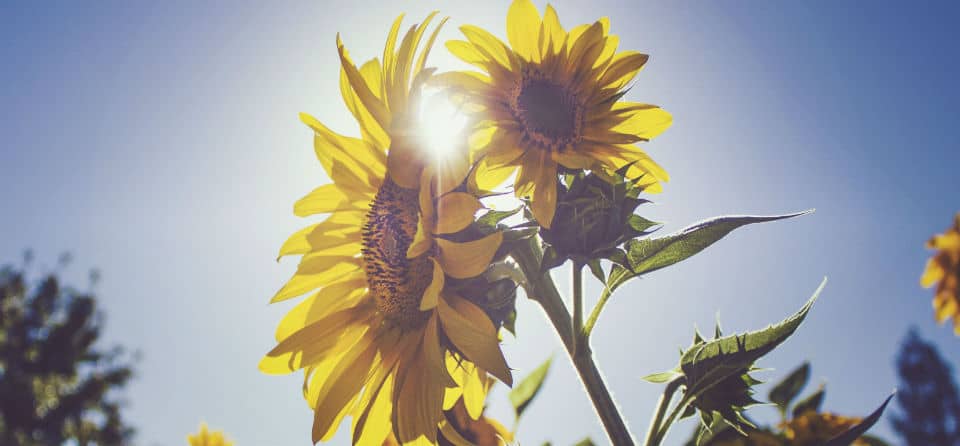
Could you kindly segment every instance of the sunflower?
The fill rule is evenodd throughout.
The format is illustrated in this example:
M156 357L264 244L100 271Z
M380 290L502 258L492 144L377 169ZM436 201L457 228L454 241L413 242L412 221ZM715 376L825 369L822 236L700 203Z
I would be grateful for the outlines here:
M484 188L492 188L517 171L514 187L518 197L530 196L533 215L542 226L550 228L556 208L558 171L588 169L609 173L631 163L626 175L649 192L659 192L661 181L668 181L667 173L634 144L657 136L672 124L671 115L657 106L621 100L630 82L647 61L649 56L633 51L617 51L618 37L609 33L609 21L605 18L564 31L552 6L548 5L543 18L530 0L515 0L509 9L507 23L508 46L484 29L468 25L460 28L467 40L447 41L447 47L454 55L485 72L445 72L435 78L436 84L447 88L471 106L470 110L483 118L471 141L474 156L481 160L477 170L477 183Z
M232 446L233 442L227 440L222 431L209 431L206 423L201 423L200 430L196 435L188 435L187 439L190 446Z
M861 422L862 418L841 416L826 412L821 413L810 411L805 414L795 418L784 424L784 434L790 446L813 446L825 444L829 440ZM868 444L865 440L857 439L851 444L857 446Z
M296 272L271 300L276 303L315 291L282 319L276 334L278 345L263 358L259 368L266 373L287 373L304 369L303 393L314 414L312 437L314 442L330 440L344 416L352 416L354 444L381 444L391 431L402 443L436 442L438 429L446 423L443 412L459 399L483 402L483 386L475 386L490 374L509 384L512 377L499 347L498 330L483 309L455 291L458 283L479 275L488 267L504 237L498 232L470 237L463 235L482 204L466 187L466 147L460 159L441 164L422 151L416 136L420 91L433 70L425 68L425 60L443 22L433 31L420 51L421 41L435 14L431 14L422 24L411 27L397 44L402 16L393 23L381 61L374 59L357 68L337 37L341 67L341 94L360 127L361 139L336 134L308 114L300 117L313 131L317 157L333 182L319 187L294 204L296 215L330 214L325 220L297 232L284 243L279 255L303 255Z
M936 235L927 241L926 247L938 251L928 261L924 272L921 278L921 286L930 287L936 284L935 294L933 304L937 321L941 323L949 318L953 318L954 330L956 334L960 335L960 212L955 217L953 224L945 233Z

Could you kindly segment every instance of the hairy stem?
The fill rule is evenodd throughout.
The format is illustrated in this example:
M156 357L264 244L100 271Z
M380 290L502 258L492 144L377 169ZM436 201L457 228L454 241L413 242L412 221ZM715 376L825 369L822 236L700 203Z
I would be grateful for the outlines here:
M583 328L583 333L585 338L588 339L599 317L611 294L608 288L605 287L597 303L593 309Z
M659 399L657 409L648 430L645 442L645 446L652 446L654 440L658 435L663 418L676 390L684 383L684 377L681 376L670 381L665 388L663 393Z
M511 254L520 267L526 278L528 297L539 303L544 309L562 341L603 425L612 444L618 446L633 446L635 442L609 391L586 343L582 343L583 348L577 349L578 338L582 338L582 332L574 332L571 316L548 272L541 272L540 268L542 253L537 239L533 237L526 242L518 244Z
M573 300L573 323L572 323L574 339L574 357L579 352L585 349L586 345L584 336L583 325L583 293L582 274L583 264L575 261L574 260L571 271L571 288Z
M670 428L679 415L683 412L692 401L693 400L685 397L683 397L671 412L667 419L663 422L662 426L659 426L653 440L645 446L659 446L665 437Z

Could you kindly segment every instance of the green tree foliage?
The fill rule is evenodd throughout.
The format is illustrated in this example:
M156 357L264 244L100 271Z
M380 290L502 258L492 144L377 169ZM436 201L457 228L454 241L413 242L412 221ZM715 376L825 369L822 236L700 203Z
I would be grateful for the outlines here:
M949 446L960 445L960 399L950 366L945 362L934 345L922 339L915 330L911 330L903 342L897 360L897 367L901 383L896 397L901 410L892 418L892 425L907 446Z
M84 445L127 444L134 430L121 418L121 403L114 394L131 379L133 373L126 356L118 346L106 352L94 346L102 329L102 319L97 311L96 298L91 292L82 292L63 286L54 272L34 282L27 277L24 268L0 267L0 445L54 445L66 443ZM91 273L91 282L96 281L96 273ZM61 267L68 260L61 257Z

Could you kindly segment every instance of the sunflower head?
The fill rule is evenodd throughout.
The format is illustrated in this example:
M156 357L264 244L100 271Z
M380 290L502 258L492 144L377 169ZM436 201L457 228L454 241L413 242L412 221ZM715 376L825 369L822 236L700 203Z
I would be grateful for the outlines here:
M558 194L555 222L551 227L540 229L541 236L550 246L544 256L553 264L543 265L549 268L569 259L585 264L593 260L604 258L617 262L623 262L627 255L617 248L627 240L650 233L655 223L634 214L637 207L649 201L638 198L643 189L616 172L612 183L608 176L595 173L575 172L564 176L557 186Z
M312 293L285 316L276 333L278 344L261 360L260 369L267 373L288 373L304 369L303 395L314 412L313 442L330 440L345 417L353 418L353 443L380 443L391 433L402 443L437 441L437 431L445 422L444 412L461 396L479 417L476 401L483 401L488 373L509 384L513 381L499 346L498 327L486 310L460 290L464 284L480 277L492 262L504 237L500 231L469 233L482 206L475 192L467 186L468 163L466 150L441 162L427 153L417 136L420 92L432 70L423 65L439 27L421 45L434 13L421 24L412 26L401 38L399 17L388 35L383 57L355 66L338 35L337 44L341 65L341 94L359 124L360 138L341 136L305 113L301 118L313 131L317 157L333 183L322 185L294 205L296 215L328 214L326 219L293 234L282 247L280 255L302 255L297 271L273 298L277 302Z
M954 332L960 336L960 213L957 213L952 226L943 233L934 236L926 242L926 247L936 251L928 261L921 279L921 285L925 287L935 286L935 292L933 304L937 321L941 323L948 319L953 318Z
M233 442L226 439L226 438L222 431L209 431L206 423L201 423L199 433L192 435L188 435L187 439L190 446L232 446Z
M813 446L823 444L835 436L860 423L861 418L840 416L827 412L819 413L811 411L784 423L784 434L790 445L803 446ZM863 445L868 443L858 440L852 445Z
M478 180L485 189L495 186L516 170L515 191L518 196L530 197L533 214L542 226L549 228L555 219L558 169L613 172L625 166L628 179L640 178L639 185L651 192L659 191L659 183L668 179L667 173L634 144L659 136L672 122L670 114L653 105L623 101L626 88L648 59L647 55L632 51L618 51L618 37L609 33L609 21L605 18L566 31L561 25L555 10L548 5L542 17L530 0L514 0L507 15L507 44L483 29L468 25L460 28L467 40L447 42L447 46L454 55L479 68L482 72L456 72L439 74L433 82L451 90L459 99L472 105L479 123L471 143L475 158L480 160L477 172Z

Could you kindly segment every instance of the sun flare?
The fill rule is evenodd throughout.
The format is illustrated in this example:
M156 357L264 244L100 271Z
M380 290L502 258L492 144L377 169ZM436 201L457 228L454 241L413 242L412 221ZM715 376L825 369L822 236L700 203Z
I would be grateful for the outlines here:
M465 150L466 138L465 132L468 120L467 115L459 108L450 101L445 92L434 89L425 91L421 104L420 115L419 137L424 148L433 156L440 160L447 159L459 150Z

